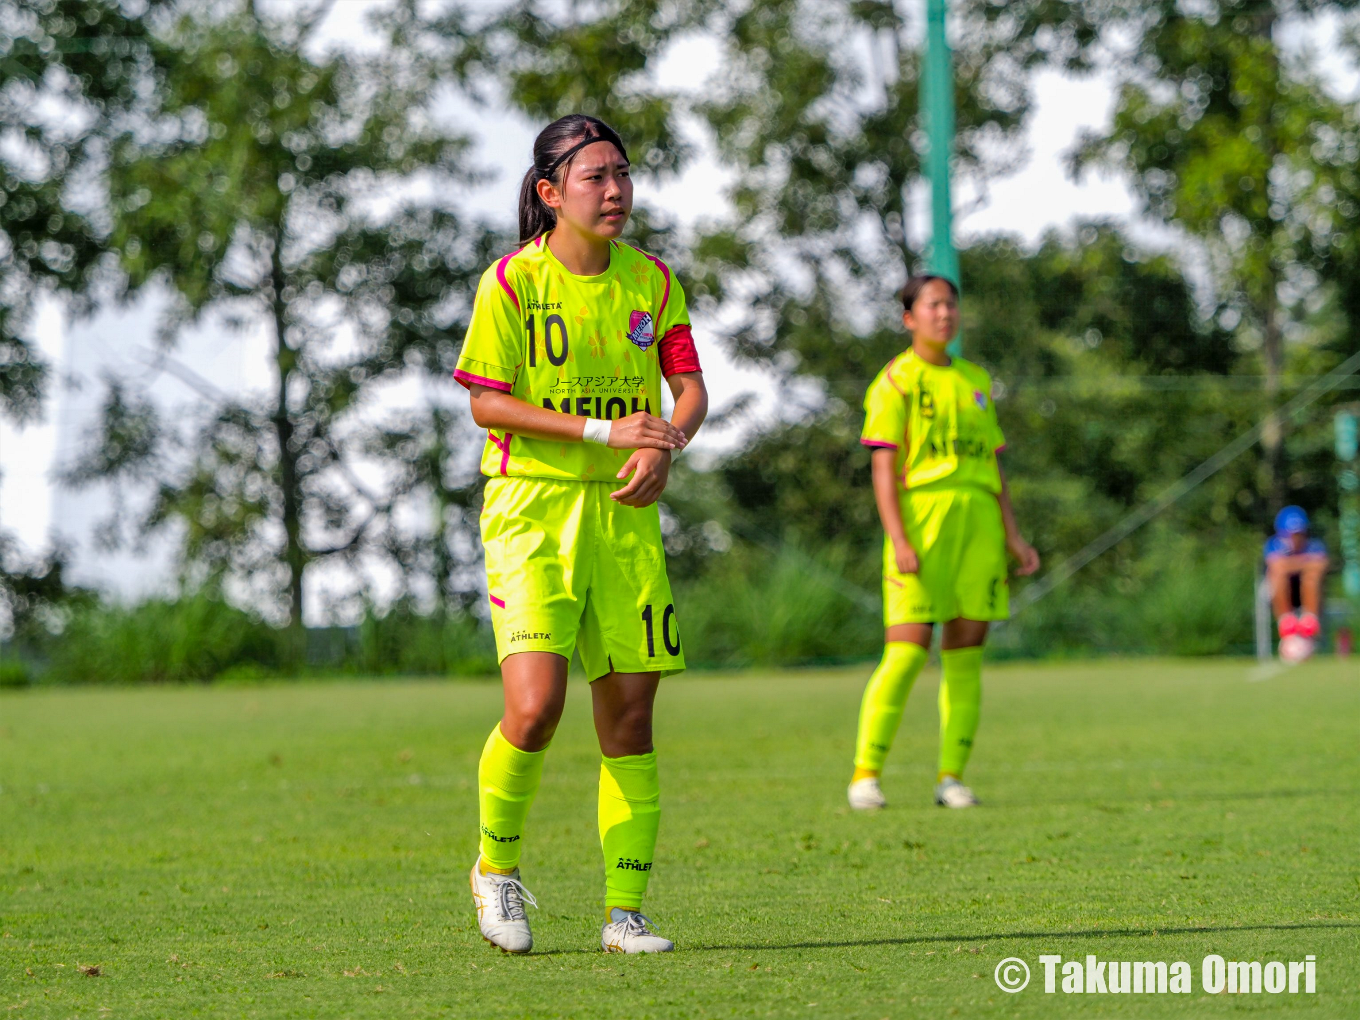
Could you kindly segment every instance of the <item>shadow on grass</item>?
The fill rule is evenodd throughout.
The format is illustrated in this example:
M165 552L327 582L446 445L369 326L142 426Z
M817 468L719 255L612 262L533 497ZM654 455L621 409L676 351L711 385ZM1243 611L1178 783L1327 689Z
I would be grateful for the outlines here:
M1067 931L1031 931L928 935L889 938L809 941L782 943L742 943L680 947L685 952L715 952L820 949L952 943L977 943L1024 939L1084 939L1110 937L1157 937L1162 936L1267 931L1349 930L1360 929L1360 922L1312 922L1242 925L1073 930ZM579 955L599 953L594 949L564 949L538 952L533 956Z
M714 945L694 947L693 951L775 950L784 949L845 948L861 946L880 946L949 943L973 943L1022 939L1061 939L1111 937L1152 937L1172 935L1229 933L1234 932L1311 930L1320 929L1360 929L1360 922L1303 922L1252 925L1200 926L1156 928L1095 929L1068 931L1032 931L929 935L874 939L811 941L788 943Z

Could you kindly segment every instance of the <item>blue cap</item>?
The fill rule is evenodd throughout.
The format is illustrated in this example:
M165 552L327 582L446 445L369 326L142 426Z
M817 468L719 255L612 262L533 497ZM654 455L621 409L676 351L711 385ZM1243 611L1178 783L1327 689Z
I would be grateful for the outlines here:
M1309 527L1309 522L1307 514L1301 507L1292 505L1284 508L1277 514L1275 521L1275 530L1277 534L1284 535L1306 533Z

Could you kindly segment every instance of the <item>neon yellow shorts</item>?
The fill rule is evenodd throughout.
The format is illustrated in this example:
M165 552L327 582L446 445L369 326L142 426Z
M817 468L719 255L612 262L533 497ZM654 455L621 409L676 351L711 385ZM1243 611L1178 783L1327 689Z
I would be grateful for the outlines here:
M635 508L619 505L608 497L615 484L512 476L492 478L487 483L480 522L498 659L520 651L550 651L568 657L577 649L591 681L612 671L677 673L685 668L672 595L667 576L658 507Z
M914 575L898 572L891 540L884 538L884 600L885 626L909 623L941 622L960 617L984 622L1008 618L1009 592L1003 521L997 496L980 488L915 489L902 493L900 503L905 531L919 558L919 572Z

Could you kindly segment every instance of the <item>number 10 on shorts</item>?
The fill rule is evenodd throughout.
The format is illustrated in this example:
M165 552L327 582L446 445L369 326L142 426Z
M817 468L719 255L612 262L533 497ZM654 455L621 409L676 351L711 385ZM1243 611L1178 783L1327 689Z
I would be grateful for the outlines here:
M675 638L672 642L672 632L674 613L674 604L667 604L663 612L660 626L662 640L666 650L670 655L675 656L680 653L678 626L675 627ZM648 604L641 614L641 618L645 625L647 644L647 654L650 659L655 657L654 609L652 605Z

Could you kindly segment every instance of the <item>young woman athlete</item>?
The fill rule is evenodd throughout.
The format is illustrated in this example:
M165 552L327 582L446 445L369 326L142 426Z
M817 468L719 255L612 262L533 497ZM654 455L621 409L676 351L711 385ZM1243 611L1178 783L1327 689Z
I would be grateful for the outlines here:
M597 118L571 114L540 132L518 201L521 248L496 262L482 277L455 377L470 390L473 419L489 432L481 469L488 476L481 522L491 612L504 686L504 714L485 744L479 765L480 853L469 878L482 936L508 953L527 953L533 945L524 903L537 904L519 879L525 821L564 705L569 657L578 650L590 681L601 758L598 819L606 866L604 950L630 953L672 950L640 910L652 867L659 819L657 766L652 740L652 707L660 678L685 668L655 502L666 485L672 452L684 447L706 417L707 399L681 287L662 261L618 240L630 216L633 194L626 149L615 131ZM663 376L676 401L670 423L660 417Z
M867 389L862 443L871 448L874 494L885 533L883 570L886 649L863 694L849 802L856 809L879 809L887 804L878 780L913 683L927 659L934 623L942 623L943 677L939 688L940 742L935 803L952 808L972 807L978 801L961 781L979 719L981 659L989 621L1008 617L1007 551L1019 562L1018 575L1029 575L1039 568L1039 554L1019 535L998 455L1004 444L991 397L991 379L983 369L945 351L959 327L957 290L950 280L930 275L911 278L903 290L903 321L912 338L911 348L893 359Z

